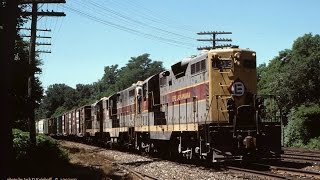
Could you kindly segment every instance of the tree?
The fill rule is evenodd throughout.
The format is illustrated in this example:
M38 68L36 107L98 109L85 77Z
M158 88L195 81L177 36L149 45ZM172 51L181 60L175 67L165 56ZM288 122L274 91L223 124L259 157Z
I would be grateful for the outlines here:
M109 85L114 85L116 82L118 77L118 73L119 69L118 70L118 65L116 64L117 65L105 66L104 70L104 74L101 80L102 81L106 84Z
M283 122L285 126L285 144L291 146L295 146L320 147L320 135L318 130L313 128L319 126L319 115L320 110L319 106L320 100L320 75L320 35L305 34L305 35L296 39L293 44L292 48L280 52L268 65L260 65L258 68L258 73L259 79L258 84L259 92L265 94L272 94L277 96L279 105L282 109L283 115Z
M28 68L26 68L18 73L19 74L13 72L20 68L23 62L18 59L26 58L24 46L20 46L19 42L23 42L22 41L17 34L17 28L23 24L23 18L19 17L19 13L23 7L19 8L17 0L2 0L0 4L0 22L1 56L0 61L1 85L0 92L3 105L1 109L1 128L0 143L4 151L0 161L0 170L1 168L0 178L6 178L12 175L13 169L11 165L12 161L12 132L11 130L13 121L15 123L18 121L26 119L27 114L23 113L24 108L27 103L24 88L23 84L21 87L17 82L24 79L26 73L36 69L34 65ZM40 81L36 81L34 85L40 94L42 91L39 84L36 84ZM31 97L36 101L42 95ZM19 57L16 62L14 57ZM25 125L21 124L24 128Z
M93 95L94 91L93 86L89 84L88 85L82 84L77 84L76 87L76 92L78 97L81 98L85 98L83 99L89 98Z
M138 81L142 81L155 74L160 72L164 70L162 62L158 61L153 61L149 58L149 54L144 54L137 57L132 57L126 65L120 69L118 69L118 65L105 66L104 70L104 74L100 80L91 84L83 85L85 84L76 84L76 90L64 84L54 84L49 86L46 92L46 96L44 97L40 107L37 110L37 117L38 119L60 114L65 111L69 110L75 107L79 107L85 105L92 104L96 100L102 98L100 97L109 96L114 93L130 86Z
M19 37L17 37L15 49L15 60L13 63L13 79L12 77L13 88L12 93L14 97L13 100L13 104L15 108L16 112L13 118L14 119L13 124L14 128L18 128L27 131L28 129L28 123L27 119L29 103L34 103L33 107L38 107L43 96L43 89L39 80L38 77L35 77L35 81L33 83L32 94L32 98L30 102L28 100L28 76L32 73L40 74L41 70L39 66L41 65L41 60L37 59L35 64L30 66L28 62L28 43L24 41Z
M116 86L119 90L121 90L128 87L134 83L138 81L142 81L155 74L165 70L164 69L161 61L153 61L149 58L150 54L144 54L137 57L131 57L131 58L128 62L125 67L122 67L119 72L119 77Z
M289 114L290 120L288 124L285 128L285 144L289 146L302 146L306 144L312 139L316 138L320 138L320 130L319 132L320 121L319 116L320 118L320 108L319 104L314 104L310 103L312 104L304 104L296 108L291 109L290 113Z
M12 104L15 109L15 113L13 115L13 127L18 128L22 130L28 131L28 123L27 119L29 114L28 110L31 104L29 103L33 103L32 106L35 107L39 107L40 102L43 97L43 89L40 81L38 77L36 76L33 82L32 87L32 95L31 99L28 99L28 78L30 74L41 74L42 72L40 66L43 64L37 55L36 59L34 64L29 65L29 42L24 41L17 33L16 37L14 51L14 60L12 63L12 88L11 92L13 97L12 100ZM21 27L26 21L26 19L22 17L19 17L17 27ZM22 6L19 10L21 11L26 6Z
M52 84L54 85L50 85L46 91L46 95L43 100L43 107L45 110L45 117L49 117L55 112L58 107L63 106L67 109L70 109L75 106L78 99L77 95L76 94L76 90L71 87L64 84Z
M320 77L317 75L320 74L320 35L305 34L304 36L298 38L293 44L292 49L279 52L278 56L271 60L267 67L258 67L258 74L261 76L258 85L259 91L264 93L277 95L280 103L285 109L285 112L288 113L292 107L295 107L307 102L312 103L318 103L320 98Z

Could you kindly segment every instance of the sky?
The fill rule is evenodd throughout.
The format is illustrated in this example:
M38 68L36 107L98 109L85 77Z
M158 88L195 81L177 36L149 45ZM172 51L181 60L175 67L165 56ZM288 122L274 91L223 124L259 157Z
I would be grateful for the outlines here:
M266 63L277 55L279 51L291 48L295 39L307 33L320 34L320 0L270 0L266 1L248 0L219 0L163 0L159 1L151 0L66 0L66 4L45 5L39 6L39 10L65 12L66 17L42 17L38 19L38 29L51 29L51 32L38 32L37 36L51 36L51 39L38 38L36 42L50 42L52 46L38 46L36 50L46 50L52 52L39 54L43 62L42 73L39 77L44 88L56 83L63 83L75 88L77 84L90 84L102 78L105 66L117 64L121 67L125 65L131 57L136 57L145 53L149 53L152 60L162 61L165 68L169 69L172 64L186 57L199 54L197 47L211 44L195 40L211 37L197 35L198 32L209 31L227 31L233 33L229 35L219 35L218 38L232 38L232 44L237 45L241 48L248 48L257 52L257 64Z

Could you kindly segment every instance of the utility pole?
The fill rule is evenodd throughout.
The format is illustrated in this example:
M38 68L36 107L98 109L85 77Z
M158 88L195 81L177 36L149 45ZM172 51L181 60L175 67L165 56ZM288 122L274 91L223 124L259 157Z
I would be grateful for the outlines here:
M36 2L32 3L32 11L31 34L29 52L29 66L28 70L29 74L28 81L28 105L29 109L28 113L29 129L30 137L30 141L32 145L36 145L36 137L35 120L34 105L34 101L32 95L32 87L34 80L34 74L31 69L33 69L30 67L33 67L35 60L35 49L36 37L37 19L37 15L38 3L34 3Z
M34 73L32 67L33 67L35 63L36 47L36 42L37 34L36 36L37 28L37 17L40 16L64 16L66 15L62 12L38 12L38 4L41 3L65 3L65 1L63 0L22 0L21 4L32 4L32 12L22 12L22 15L30 16L32 17L31 24L31 35L30 39L29 56L29 74L30 72L28 79L28 95L29 113L28 117L29 125L30 137L30 141L32 145L36 145L36 138L35 119L35 103L33 95L33 89L32 89L34 82Z
M196 34L201 35L210 35L213 37L209 39L197 39L197 41L207 41L212 42L212 46L199 47L196 49L200 50L207 49L207 50L219 48L225 47L229 47L232 45L230 44L225 44L217 45L217 42L228 42L232 41L231 39L221 38L216 38L217 35L226 34L232 34L232 32L216 31L213 31L209 32L200 32Z

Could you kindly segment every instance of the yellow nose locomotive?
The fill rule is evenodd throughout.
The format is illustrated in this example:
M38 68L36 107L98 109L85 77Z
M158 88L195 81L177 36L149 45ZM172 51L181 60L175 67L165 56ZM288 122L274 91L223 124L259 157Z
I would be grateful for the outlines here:
M208 159L213 162L229 160L241 160L247 158L279 158L281 147L280 135L281 131L279 122L270 116L265 115L264 102L262 98L257 96L256 54L253 50L234 48L216 49L207 51L198 56L185 59L173 65L170 70L159 74L159 100L160 112L163 113L162 123L157 123L157 119L151 119L151 123L147 133L151 136L137 136L140 137L148 137L152 140L143 143L151 142L151 146L162 151L169 151L169 154L179 154L189 158L195 158ZM266 102L273 107L270 100ZM136 132L139 134L144 134L147 132Z

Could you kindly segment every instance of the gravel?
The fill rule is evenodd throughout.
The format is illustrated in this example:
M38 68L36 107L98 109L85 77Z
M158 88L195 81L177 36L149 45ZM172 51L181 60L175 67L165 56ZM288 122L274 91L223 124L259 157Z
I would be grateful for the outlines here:
M248 177L245 177L239 174L232 173L225 171L221 170L221 171L213 169L195 166L196 165L181 164L174 162L142 156L140 155L127 153L114 150L110 150L87 145L73 142L65 141L60 141L60 144L65 147L71 147L75 148L84 149L92 153L96 153L103 156L110 161L105 161L105 163L115 162L130 168L135 171L146 174L159 179L212 179L227 180L248 179Z

